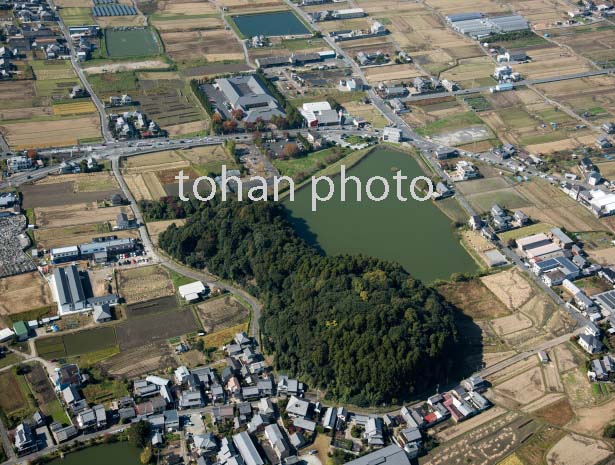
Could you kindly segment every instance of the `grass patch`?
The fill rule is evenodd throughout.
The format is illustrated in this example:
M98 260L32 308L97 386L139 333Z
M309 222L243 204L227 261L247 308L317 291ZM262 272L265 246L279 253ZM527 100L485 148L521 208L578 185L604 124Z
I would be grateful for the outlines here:
M178 273L170 269L166 269L169 274L169 278L170 277L176 290L181 286L195 282L195 280L193 279Z
M118 73L102 74L88 76L88 80L96 93L117 93L129 91L133 91L137 89L137 78L135 72L116 72Z
M60 8L60 15L66 26L77 26L85 24L95 24L90 8L74 7L70 7L68 8Z
M105 41L106 51L109 57L124 57L149 56L158 55L161 51L161 46L158 38L154 32L149 28L141 28L137 29L107 29L105 32Z
M546 223L537 223L528 226L504 232L499 234L500 239L504 242L511 240L516 240L522 237L542 233L547 233L554 226Z
M293 178L304 178L321 169L325 168L328 162L332 157L336 157L336 150L341 151L343 157L344 156L351 152L349 149L329 148L309 154L306 156L299 158L287 160L274 160L273 163L275 167L279 170L282 175L289 176Z
M110 356L113 350L118 351L117 346L117 340L114 327L108 326L99 328L80 331L64 335L57 335L36 340L37 351L40 356L46 359L53 359L78 356L80 360L88 360L85 354L90 354L93 360L98 360L102 355ZM108 352L100 354L103 350Z
M417 128L416 131L423 136L428 136L444 132L456 130L471 126L483 124L483 121L473 112L467 112L458 115L454 115L447 118L441 119L433 123L428 124L421 128Z
M0 369L4 368L10 365L12 365L17 363L22 359L14 353L10 352L0 359Z
M243 331L247 332L249 324L245 322L207 335L203 337L203 340L206 348L218 348L232 340L236 334Z
M24 321L39 320L47 316L51 316L54 311L55 306L52 305L38 308L19 313L7 315L12 323L19 321Z

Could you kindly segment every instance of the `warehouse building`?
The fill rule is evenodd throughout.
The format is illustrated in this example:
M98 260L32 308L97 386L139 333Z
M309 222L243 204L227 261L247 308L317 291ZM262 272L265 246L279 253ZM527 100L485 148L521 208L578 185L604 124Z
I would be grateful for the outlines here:
M447 16L447 21L456 31L469 36L475 39L478 39L494 35L520 31L529 30L529 23L525 18L519 15L511 15L495 17L484 17L479 13L469 13L465 15L453 15Z
M285 113L280 109L278 101L269 93L265 86L256 75L242 75L233 77L217 79L215 82L215 87L222 92L230 105L235 110L240 109L246 114L245 121L249 123L254 122L258 119L265 121L269 121L275 116L284 117Z
M55 269L52 278L52 286L60 315L72 312L85 310L87 303L80 274L77 266L73 265L68 267Z

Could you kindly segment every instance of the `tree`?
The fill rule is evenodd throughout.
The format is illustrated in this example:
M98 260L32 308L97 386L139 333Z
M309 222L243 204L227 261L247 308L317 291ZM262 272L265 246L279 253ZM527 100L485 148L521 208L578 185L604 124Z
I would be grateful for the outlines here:
M220 124L223 122L223 118L221 114L218 112L216 112L212 117L212 123L219 124Z
M144 448L140 455L140 460L143 465L145 465L149 464L152 460L153 457L152 450L149 446Z
M263 308L260 324L265 350L274 354L274 368L300 378L306 383L326 390L330 398L363 406L390 403L392 399L406 400L415 393L432 388L453 366L457 338L453 308L436 291L410 276L399 264L363 256L327 256L320 253L297 235L284 205L270 202L222 201L216 197L209 202L186 202L186 210L196 208L190 219L183 227L172 226L160 235L158 245L172 257L196 268L206 268L223 279L237 282L262 300Z
M232 113L231 112L233 118L239 121L243 119L245 115L242 109L240 108L233 110Z
M295 143L288 143L283 147L282 154L285 158L296 158L300 153L299 146Z
M136 447L140 448L144 448L149 444L149 440L151 431L151 427L150 423L142 420L132 424L128 429L128 439L131 444Z
M194 345L195 349L201 352L203 352L205 347L204 345L204 341L202 339L198 339Z
M615 424L610 424L606 426L603 431L603 436L606 438L615 438Z

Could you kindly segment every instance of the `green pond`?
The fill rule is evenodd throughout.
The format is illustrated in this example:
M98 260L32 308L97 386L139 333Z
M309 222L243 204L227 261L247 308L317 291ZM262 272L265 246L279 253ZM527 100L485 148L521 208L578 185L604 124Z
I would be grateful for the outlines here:
M356 202L356 183L348 181L346 185L346 203L340 200L340 176L335 177L335 195L327 202L318 202L316 213L312 211L311 183L296 192L294 203L288 200L284 203L291 211L296 230L302 237L328 254L362 254L398 262L411 274L427 283L439 279L448 279L453 272L475 272L478 266L459 242L450 220L430 201L420 202L412 199L409 193L410 179L424 174L418 164L410 155L389 149L379 148L345 173L358 177L362 182L362 202ZM390 189L388 199L376 203L368 199L365 192L366 181L374 175L388 178ZM407 202L399 201L396 194L396 182L392 177L399 169L407 178L402 196L409 198ZM374 182L371 190L374 196L379 196L385 191L381 182ZM324 181L318 184L320 195L324 197L328 188Z
M269 36L280 36L309 34L310 32L294 13L290 11L279 11L273 12L233 16L232 20L243 35L248 38L260 35Z
M48 463L54 465L140 465L139 450L126 442L114 443L91 447L72 453L66 455L64 459L58 458Z

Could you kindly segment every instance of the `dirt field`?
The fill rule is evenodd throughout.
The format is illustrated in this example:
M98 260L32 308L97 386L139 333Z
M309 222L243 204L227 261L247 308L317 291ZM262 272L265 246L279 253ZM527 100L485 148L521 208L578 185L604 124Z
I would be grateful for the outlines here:
M499 394L510 398L520 405L524 405L537 399L544 395L545 391L540 366L534 368L523 373L496 386L493 390Z
M0 295L2 295L2 299L0 299L0 315L9 315L47 306L52 305L53 301L52 293L50 287L41 275L37 272L28 273L0 279Z
M508 310L502 303L497 300L495 295L479 280L472 280L474 281L455 283L448 283L438 287L438 290L447 300L455 305L467 315L474 319L480 320L501 317L509 314Z
M533 289L529 282L515 269L506 271L481 278L482 283L497 296L500 301L508 308L512 310L517 308L524 304L533 294Z
M159 235L167 229L172 223L179 227L184 226L186 219L178 219L176 220L171 220L151 222L147 224L147 228L149 232L154 245L158 245L158 239Z
M123 351L140 347L144 345L163 341L170 338L179 336L198 331L200 327L195 320L194 314L190 308L180 310L164 311L143 316L130 318L116 326L116 331L121 350Z
M132 71L143 69L165 69L169 67L169 64L159 60L144 60L146 61L114 63L109 63L104 65L94 66L84 67L84 71L88 74L97 74L121 72Z
M563 386L559 374L557 365L553 361L543 365L543 371L546 388L546 392L563 392Z
M92 173L70 174L54 176L48 176L39 181L35 182L37 186L42 186L68 183L72 183L74 192L77 193L88 192L107 191L117 189L119 188L117 181L111 172L99 172L97 173Z
M569 424L568 428L572 431L592 436L600 436L605 426L611 423L615 415L615 399L596 407L576 408L576 418Z
M567 399L562 399L534 412L534 415L543 420L555 426L561 427L567 424L574 417L574 413Z
M123 270L118 273L119 293L125 299L127 304L136 303L167 296L175 294L175 290L172 282L166 270L159 266L150 266L127 270Z
M249 314L249 310L233 297L228 296L205 301L197 306L197 313L201 321L206 332L215 332L247 321Z
M158 342L160 343L144 345L133 350L124 351L107 359L98 365L102 372L122 379L126 378L130 379L164 370L168 368L177 366L177 361L171 348L166 342Z
M8 123L0 126L0 130L5 137L9 145L15 150L34 148L41 148L53 146L63 146L74 145L80 140L97 138L101 137L100 126L100 121L97 115L71 119L63 119L55 121ZM79 127L79 131L74 130Z
M506 335L532 327L533 325L532 321L527 317L521 313L518 312L511 315L496 319L492 320L491 323L495 330L497 334L502 335Z
M604 266L615 266L615 247L605 249L597 250L589 250L588 253L589 257L594 261Z
M130 213L130 207L119 207L97 208L94 204L88 203L83 203L61 206L35 208L35 213L37 226L41 228L53 228L114 221L119 213Z
M613 451L604 442L572 434L569 434L560 440L548 453L546 457L546 461L548 465L593 465L610 456Z
M136 201L147 200L153 200L154 198L150 191L145 183L144 178L142 174L124 174L124 179L129 189L135 198Z

